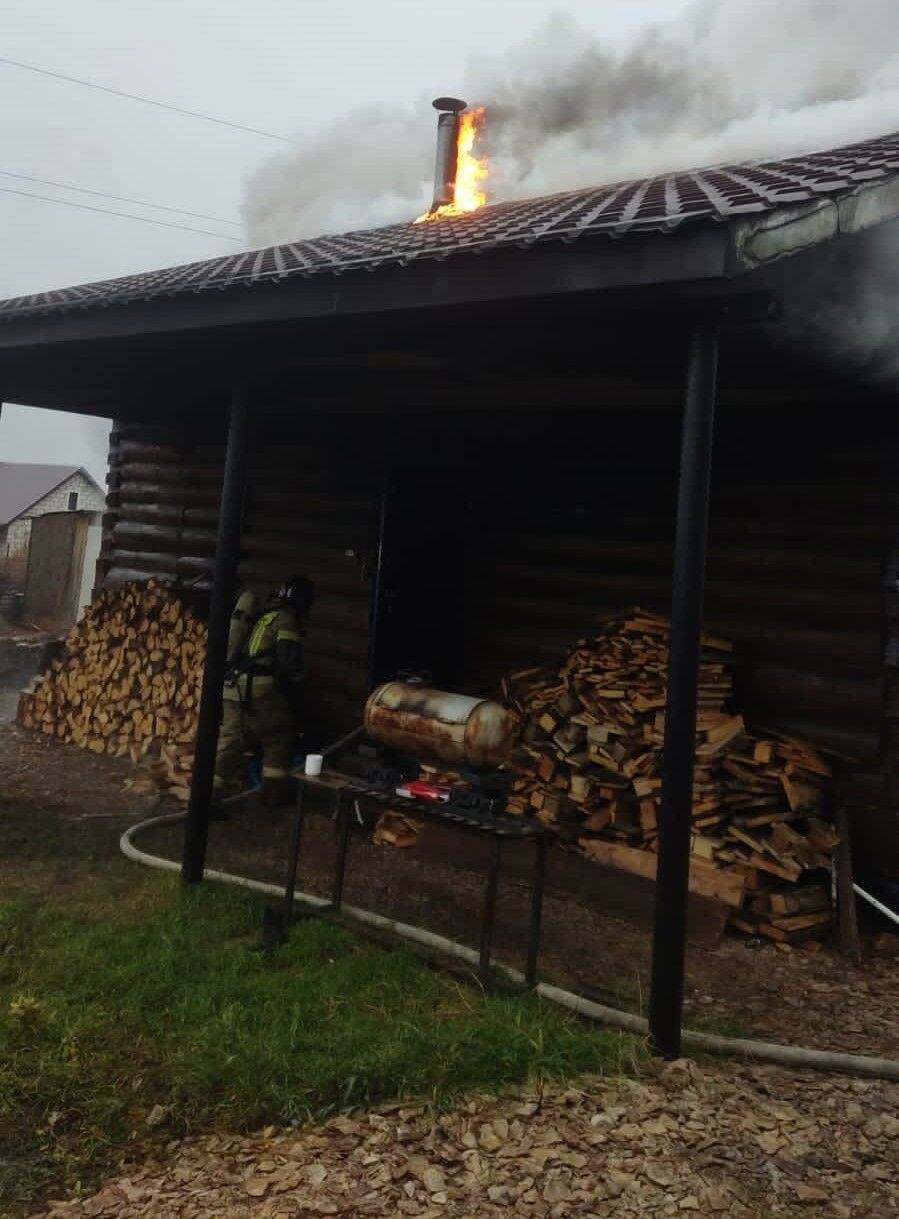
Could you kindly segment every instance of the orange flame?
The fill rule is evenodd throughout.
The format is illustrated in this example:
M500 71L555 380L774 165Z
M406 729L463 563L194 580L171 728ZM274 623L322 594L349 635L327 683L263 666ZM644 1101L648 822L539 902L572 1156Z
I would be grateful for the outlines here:
M488 175L487 158L479 158L475 153L475 146L483 128L485 113L484 106L461 113L457 142L457 169L453 202L427 212L417 218L414 224L469 213L485 205L487 201L487 194L481 187Z

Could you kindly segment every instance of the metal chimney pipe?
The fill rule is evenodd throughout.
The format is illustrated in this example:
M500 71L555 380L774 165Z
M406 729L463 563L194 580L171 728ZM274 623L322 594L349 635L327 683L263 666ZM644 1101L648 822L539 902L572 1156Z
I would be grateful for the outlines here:
M447 97L439 97L433 101L432 106L438 111L437 140L433 202L431 208L432 212L442 206L453 203L457 166L457 143L461 111L465 111L467 103L457 98Z

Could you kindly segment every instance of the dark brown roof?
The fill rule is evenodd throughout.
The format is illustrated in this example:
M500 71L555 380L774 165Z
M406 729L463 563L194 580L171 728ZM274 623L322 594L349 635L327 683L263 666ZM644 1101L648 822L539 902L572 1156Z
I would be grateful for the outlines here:
M56 465L0 462L0 527L4 527L22 515L65 481L78 472L81 467Z
M590 233L621 237L636 232L669 232L689 222L714 220L720 222L821 198L845 196L868 184L899 173L899 132L832 150L783 160L763 161L667 175L488 206L467 216L416 225L411 222L285 244L121 278L0 301L0 319L208 291L240 284L251 285L291 277L341 273L427 259L444 260L457 254L554 241L571 242Z

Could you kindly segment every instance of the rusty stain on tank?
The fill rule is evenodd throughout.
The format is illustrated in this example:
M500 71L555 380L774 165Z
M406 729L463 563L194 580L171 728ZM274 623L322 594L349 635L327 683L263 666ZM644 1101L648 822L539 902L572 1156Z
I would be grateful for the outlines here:
M480 770L492 769L502 764L511 750L514 739L514 720L500 703L400 682L391 682L376 689L367 700L364 719L366 730L373 739L416 757L431 758L454 765Z

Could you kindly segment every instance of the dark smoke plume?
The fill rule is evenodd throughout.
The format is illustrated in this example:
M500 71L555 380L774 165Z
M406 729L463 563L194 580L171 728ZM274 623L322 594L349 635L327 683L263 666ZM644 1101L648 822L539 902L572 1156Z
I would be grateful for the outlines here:
M491 190L495 199L521 197L731 161L798 154L899 128L899 2L886 0L700 0L679 21L646 31L624 50L601 45L565 14L553 16L529 42L497 59L473 59L466 75L464 96L487 107ZM419 98L406 112L377 108L345 116L319 137L267 162L247 185L244 212L251 243L262 244L410 219L430 203L434 129L428 98Z

